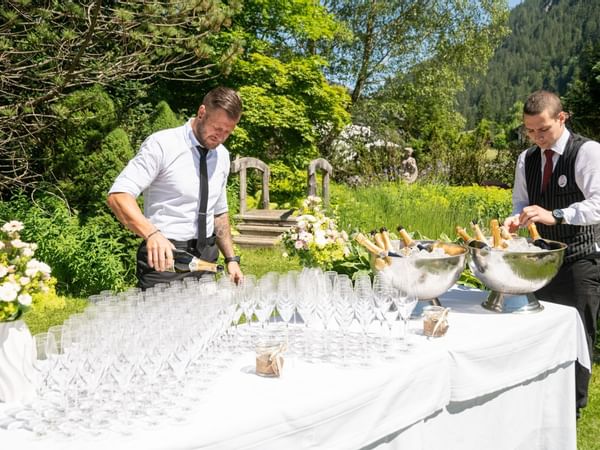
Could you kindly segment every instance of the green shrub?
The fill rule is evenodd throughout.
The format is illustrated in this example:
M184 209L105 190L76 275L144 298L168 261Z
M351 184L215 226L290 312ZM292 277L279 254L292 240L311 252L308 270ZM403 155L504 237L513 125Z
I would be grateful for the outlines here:
M68 199L81 197L88 198L85 194L86 187L81 187L73 181L78 177L84 177L88 168L84 161L99 150L105 136L113 130L116 125L117 117L115 106L109 95L101 87L95 86L91 88L75 91L53 107L54 111L59 118L52 141L46 142L42 173L52 173L54 179L58 180L58 187Z
M174 128L182 125L183 119L179 117L173 112L168 103L164 101L160 101L157 105L155 110L151 118L151 127L148 131L148 135L161 130L165 129Z
M127 231L109 214L101 212L93 219L84 224L76 212L70 211L63 200L50 196L39 196L33 203L23 196L16 196L12 201L0 203L0 218L8 220L13 219L22 221L26 226L23 240L39 244L35 255L52 267L52 275L58 279L57 287L58 293L68 293L72 295L86 296L107 289L120 290L133 283L133 274L135 243L133 236Z
M123 129L118 128L105 135L98 149L84 156L76 163L70 179L61 181L62 190L68 194L69 203L84 213L89 212L93 213L104 207L107 192L120 172L134 155L128 136Z
M269 184L270 194L270 200L278 205L279 208L285 208L295 206L300 203L303 198L307 195L307 175L306 170L300 170L286 165L280 161L276 161L269 164L271 175Z

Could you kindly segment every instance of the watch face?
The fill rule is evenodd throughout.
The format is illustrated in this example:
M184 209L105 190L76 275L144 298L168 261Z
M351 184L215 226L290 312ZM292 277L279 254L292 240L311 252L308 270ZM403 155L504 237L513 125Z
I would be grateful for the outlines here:
M562 222L564 218L564 215L562 210L558 209L552 211L552 215L558 222Z

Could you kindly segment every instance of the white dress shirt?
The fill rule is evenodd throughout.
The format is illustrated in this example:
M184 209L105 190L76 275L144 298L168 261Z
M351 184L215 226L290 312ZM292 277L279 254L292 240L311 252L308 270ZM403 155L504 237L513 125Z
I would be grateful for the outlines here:
M197 226L199 207L199 166L200 156L196 148L199 144L192 131L191 119L184 126L163 130L149 136L143 143L138 153L121 172L110 189L110 193L124 192L136 197L143 193L144 199L144 215L168 238L176 240L189 240L197 237ZM211 149L207 155L207 169L209 181L209 190L206 219L207 238L214 233L214 216L228 211L226 192L226 185L230 167L229 152L222 144L215 149Z
M593 141L587 141L580 147L575 164L575 182L584 195L585 200L574 203L562 209L564 213L565 223L575 225L590 225L600 223L600 143ZM530 205L525 176L525 160L527 149L520 154L517 162L513 192L513 214L520 214L523 208ZM563 154L570 135L569 131L565 128L561 136L552 147L553 153L553 167L556 166L559 156ZM541 168L542 172L546 160L543 150L541 148Z

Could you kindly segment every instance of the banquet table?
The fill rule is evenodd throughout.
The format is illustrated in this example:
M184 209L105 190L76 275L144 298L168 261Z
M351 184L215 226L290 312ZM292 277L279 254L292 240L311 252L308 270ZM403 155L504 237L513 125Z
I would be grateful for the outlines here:
M297 358L287 360L281 378L261 378L254 373L254 353L240 354L218 378L205 396L180 421L168 420L152 426L133 425L125 432L109 432L93 438L84 434L61 440L36 437L26 430L13 428L1 418L8 405L0 405L0 442L2 448L27 449L251 449L357 449L361 448L446 449L576 449L574 360L590 368L583 327L575 309L543 302L544 310L533 314L501 314L488 311L479 306L486 296L485 292L455 286L441 298L442 304L451 308L449 329L445 337L428 339L420 332L421 320L411 320L413 346L410 351L391 361L378 361L366 366L341 367L333 364L308 362Z

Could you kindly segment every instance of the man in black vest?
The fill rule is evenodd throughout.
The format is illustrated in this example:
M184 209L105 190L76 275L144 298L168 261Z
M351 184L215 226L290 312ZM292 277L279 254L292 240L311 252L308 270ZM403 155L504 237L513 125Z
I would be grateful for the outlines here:
M535 144L519 156L516 169L513 197L513 216L506 219L504 224L513 231L532 222L536 223L541 236L568 244L563 264L555 278L545 287L534 293L538 299L575 307L578 311L586 330L588 347L592 359L597 327L600 299L600 144L570 132L565 126L566 114L562 109L560 99L555 94L545 91L536 91L528 97L523 110L523 121L528 137ZM577 418L581 409L587 405L590 371L576 362L576 398Z

